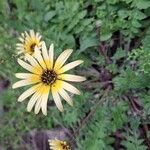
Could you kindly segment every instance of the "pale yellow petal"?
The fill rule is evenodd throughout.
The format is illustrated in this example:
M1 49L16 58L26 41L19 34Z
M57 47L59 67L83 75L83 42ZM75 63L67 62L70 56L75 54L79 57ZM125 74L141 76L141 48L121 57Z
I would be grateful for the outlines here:
M53 68L54 55L54 45L52 43L49 48L49 56L51 65L50 68Z
M81 60L76 60L78 61L74 61L65 65L61 68L58 70L57 71L58 74L64 73L65 72L81 64L82 63L84 62Z
M24 53L24 48L17 47L16 49L18 50L17 53L18 55L22 53Z
M36 83L41 82L41 77L38 75L33 74L30 78L27 79L33 83Z
M48 97L50 89L50 86L47 86L45 90L46 90L45 93L47 94L43 94L42 97L42 104L41 105L43 114L46 115L47 115L47 105Z
M21 51L24 52L24 48L22 47L17 47L16 49Z
M28 73L16 73L15 76L20 79L25 79L29 78L34 74Z
M23 44L19 43L17 43L16 46L23 47Z
M34 93L29 102L27 106L27 111L30 112L38 99L41 97L41 93L40 93L37 91L38 92ZM38 90L40 91L42 88L41 86Z
M33 66L34 66L38 67L42 69L41 67L34 57L28 54L25 55L25 56L29 63Z
M34 73L35 71L33 67L22 60L20 59L18 59L18 63L25 69L29 71Z
M17 78L24 79L28 80L29 82L36 83L41 81L41 80L40 76L36 74L26 73L16 73L15 75Z
M52 86L52 95L55 103L58 109L62 112L63 110L63 106L59 95L57 91L56 93L56 89Z
M22 43L20 46L19 46L16 44L17 49L24 49L24 47Z
M56 70L60 69L67 60L71 54L73 50L71 49L67 49L69 50L66 50L60 54L56 61L54 66L54 70Z
M25 30L25 34L26 38L30 38L30 36Z
M58 92L59 89L60 91L63 87L63 81L59 80L56 80L55 83L53 83L52 87L54 87L53 90L54 91Z
M25 34L23 33L21 33L22 38L26 37L25 36Z
M72 85L64 81L61 81L62 83L63 88L68 91L74 94L80 95L80 91Z
M24 51L24 47L22 46L17 46L16 49L22 51Z
M61 96L62 96L64 100L70 104L72 106L73 106L73 102L69 95L68 94L64 89L63 89L59 90L60 97Z
M33 86L24 92L19 96L18 101L21 102L31 95L36 92L36 91L39 87L40 86L42 85L40 84Z
M30 112L35 104L37 100L41 95L39 93L35 93L31 98L27 106L27 111Z
M44 60L48 69L49 68L51 67L50 60L47 49L44 41L42 44L42 52Z
M58 79L69 81L74 82L81 82L86 80L86 78L81 76L74 75L68 74L60 74L62 75L58 75Z
M38 91L40 92L38 93L41 93L41 97L37 100L37 102L35 106L35 114L38 114L41 108L44 115L48 114L47 113L47 104L48 96L50 88L50 86L48 86L42 85L42 89Z
M17 47L17 50L20 50L16 53L19 55L23 53L22 49L18 49Z
M24 42L24 39L21 37L17 38L22 42Z
M40 76L39 75L31 74L31 76L27 78L25 78L26 74L25 76L19 76L23 78L24 77L24 79L16 82L16 83L13 84L12 88L16 88L28 85L33 84L40 82L41 82Z
M13 89L24 86L34 84L34 83L28 80L21 80L17 82L12 85L12 87Z
M42 36L41 36L39 32L36 33L36 37L39 41L40 40Z
M40 110L42 101L42 95L37 101L35 105L35 109L34 110L35 114L38 114Z
M35 105L34 112L36 114L38 114L41 108L42 100L42 93L39 98L37 100ZM43 86L41 90L43 91Z
M34 30L30 30L30 35L32 38L33 40L35 37L35 35Z
M35 51L34 56L42 67L44 69L46 69L46 65L44 61L42 55L41 57L41 53L40 50L36 47L35 46Z
M41 74L43 71L42 67L41 67L34 57L28 54L26 54L25 57L26 60L27 58L28 62L34 67L33 71L34 69L34 73L39 74Z

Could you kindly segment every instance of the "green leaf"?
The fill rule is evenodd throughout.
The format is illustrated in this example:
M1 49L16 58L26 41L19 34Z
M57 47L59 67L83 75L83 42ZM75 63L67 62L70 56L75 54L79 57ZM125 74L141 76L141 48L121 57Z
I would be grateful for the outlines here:
M50 11L46 13L44 17L44 20L47 22L53 18L56 14L56 12L54 11Z
M134 10L133 17L134 18L140 20L147 18L146 17L146 16L143 12L136 10L135 12Z
M80 53L84 51L88 48L90 47L97 46L98 45L98 41L96 37L89 37L87 38L82 41L80 41L80 49L79 52L80 50L79 54Z
M8 16L9 12L9 8L10 9L7 1L5 0L0 0L0 11L5 17Z
M118 16L122 17L120 18L124 18L128 17L129 13L129 11L125 10L119 10L118 12Z
M84 18L87 13L87 11L85 10L81 12L78 14L78 16L80 19Z
M118 69L116 64L114 62L113 64L109 64L106 68L112 73L114 74L118 72Z
M112 34L113 33L104 33L106 34L102 34L100 37L101 42L102 41L106 41L111 38Z
M146 9L150 7L150 1L146 0L137 0L139 1L135 1L136 5L137 8L140 9Z
M133 20L132 23L133 26L137 28L140 28L142 26L140 22L136 20Z
M113 60L117 60L122 58L126 56L125 50L124 50L120 48L118 48L116 52L112 58Z

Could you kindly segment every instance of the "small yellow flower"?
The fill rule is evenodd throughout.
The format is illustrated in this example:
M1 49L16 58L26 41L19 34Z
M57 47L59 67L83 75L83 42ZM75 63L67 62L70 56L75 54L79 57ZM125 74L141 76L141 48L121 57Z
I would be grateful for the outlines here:
M16 44L18 52L17 53L18 55L22 54L26 55L24 54L28 54L33 55L35 51L35 47L41 48L42 41L41 40L41 36L38 32L36 33L35 34L34 30L30 30L30 31L28 34L25 30L25 32L21 34L21 37L19 37L20 43L18 43Z
M48 140L50 147L51 150L71 150L70 146L68 145L66 141L63 141L55 139L56 140Z
M41 52L37 50L36 51L34 56L32 56L28 54L26 54L26 58L27 62L24 61L20 59L18 59L18 63L25 69L29 71L31 73L16 73L16 77L23 80L18 81L11 87L16 88L28 85L34 84L34 85L23 93L22 93L18 99L20 103L28 97L32 95L27 107L27 111L31 111L34 105L35 105L35 114L38 114L40 110L41 109L44 115L47 115L47 104L48 98L50 91L51 91L54 101L56 105L60 111L63 111L63 107L60 96L67 102L68 102L72 107L73 103L71 98L66 91L68 91L74 94L80 94L80 91L72 85L65 81L76 82L81 82L85 80L86 80L85 77L69 74L63 74L67 71L77 66L84 62L81 60L77 60L72 62L65 65L64 65L67 60L71 54L73 50L69 49L68 49L61 53L54 63L54 49L53 44L52 44L49 49L49 53L46 47L45 42L43 42Z

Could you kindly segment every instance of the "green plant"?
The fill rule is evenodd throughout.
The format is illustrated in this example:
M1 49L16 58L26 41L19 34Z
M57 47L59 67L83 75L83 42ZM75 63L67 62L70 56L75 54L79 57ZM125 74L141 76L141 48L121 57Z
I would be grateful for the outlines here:
M123 149L132 150L136 149L141 150L150 149L149 142L149 126L150 122L149 118L150 112L149 92L150 82L150 27L150 0L82 0L78 1L70 0L15 0L0 0L0 31L1 35L0 42L0 110L0 140L0 144L6 149L20 149L23 139L21 138L34 129L41 130L52 130L58 127L67 128L70 132L74 142L73 148L81 150L104 150ZM48 105L48 117L44 117L40 115L36 116L32 114L27 113L25 107L27 102L22 104L16 102L18 96L23 90L14 91L11 87L11 84L15 82L14 74L21 71L16 62L16 47L17 39L21 32L32 29L41 33L47 45L54 43L56 51L56 57L63 50L69 48L74 49L74 55L69 59L74 60L77 58L84 60L84 65L74 71L75 75L79 73L87 77L87 81L79 86L82 92L80 96L74 97L74 107L70 108L66 103L64 113L59 113L51 101ZM3 83L7 79L10 83L10 87L6 88Z

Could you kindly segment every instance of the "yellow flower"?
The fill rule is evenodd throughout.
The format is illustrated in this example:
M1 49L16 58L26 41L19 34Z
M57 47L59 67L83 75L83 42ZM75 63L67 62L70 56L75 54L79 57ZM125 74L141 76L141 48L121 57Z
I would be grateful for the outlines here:
M61 53L54 63L54 49L53 44L52 44L49 49L49 53L46 47L45 42L43 42L41 52L37 50L34 56L32 56L28 54L26 54L26 59L28 63L20 59L18 59L18 63L25 69L29 71L31 73L16 73L16 77L22 79L14 84L13 84L12 88L16 88L28 85L34 84L32 87L27 90L22 94L20 96L17 101L21 102L28 97L32 95L27 107L27 111L31 111L34 105L35 105L35 114L38 114L40 110L41 109L44 115L47 115L47 104L48 98L50 91L51 91L54 101L56 105L60 111L63 111L63 107L60 96L67 102L68 102L72 107L73 103L71 98L66 91L68 91L74 94L80 94L80 91L72 85L65 81L76 82L81 82L85 80L86 80L85 77L69 74L63 74L67 71L77 66L84 62L81 60L77 60L72 62L65 65L64 65L67 60L71 54L73 50L69 49L68 49Z
M16 44L18 52L17 53L18 55L22 54L26 55L24 54L28 54L33 55L35 51L35 47L41 48L42 41L41 40L41 36L38 32L36 33L35 34L34 30L30 30L30 33L27 33L26 31L20 35L22 36L20 38L19 36L20 43L18 43Z
M56 140L48 140L50 147L51 150L71 150L70 146L68 145L66 141L63 141L55 139Z

